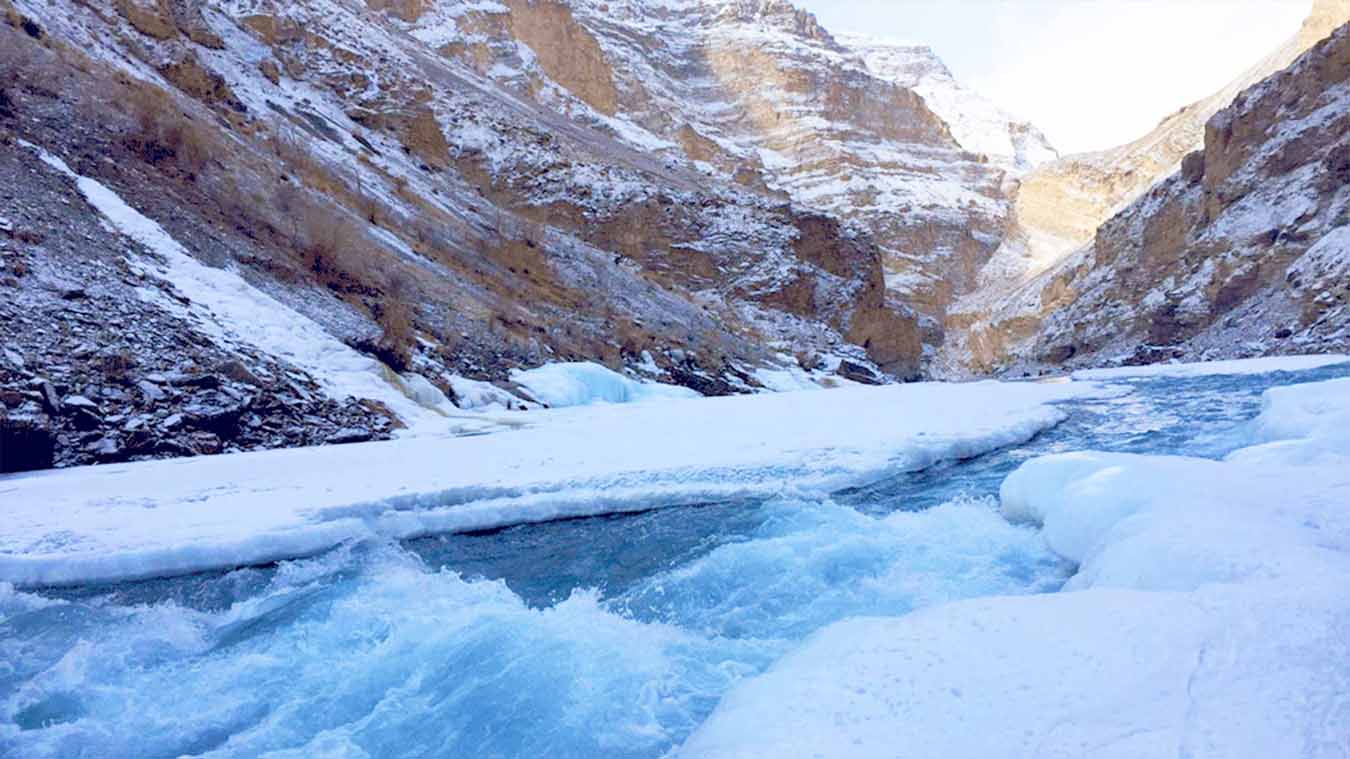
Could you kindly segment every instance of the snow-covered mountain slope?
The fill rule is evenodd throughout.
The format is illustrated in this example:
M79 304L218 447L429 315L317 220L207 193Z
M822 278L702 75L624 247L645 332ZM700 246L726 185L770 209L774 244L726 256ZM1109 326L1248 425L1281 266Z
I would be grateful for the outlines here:
M1343 350L1350 332L1350 140L1350 25L1343 26L1300 58L1293 66L1246 90L1207 123L1203 150L1188 155L1180 170L1102 225L1091 243L1017 290L986 322L972 325L969 337L978 357L989 365L1099 365L1105 363L1145 363L1177 357L1213 358L1270 353Z
M705 174L724 177L857 224L872 234L881 248L892 298L917 310L928 327L924 339L935 345L946 303L973 283L973 274L998 245L1007 213L1005 181L1017 148L992 146L988 132L1004 129L1004 143L1024 142L1023 159L1031 163L1043 152L1032 129L1024 141L1021 125L1007 123L989 107L938 71L941 62L927 61L932 70L914 77L868 64L878 51L858 50L828 34L811 15L784 1L674 0L670 2L571 0L564 2L481 4L430 3L408 23L409 34L441 44L441 50L522 96L611 131L618 138L676 161L690 161ZM967 104L980 110L968 117L960 111Z
M869 69L878 76L915 91L923 97L926 104L946 122L958 143L967 151L985 155L1019 174L1058 158L1059 154L1040 131L1030 123L1012 116L997 105L958 82L940 58L928 46L896 44L858 35L847 35L839 38L843 44L862 55Z
M1014 195L1010 223L1001 246L978 275L978 286L952 306L946 333L949 339L938 362L942 371L955 374L987 372L1002 363L1003 330L1026 338L1039 322L1025 319L1028 284L1087 245L1106 221L1178 170L1185 155L1202 148L1207 121L1250 87L1288 67L1298 57L1350 19L1350 3L1345 0L1316 0L1299 33L1233 80L1224 89L1165 118L1151 133L1129 144L1101 152L1068 156L1046 164L1023 177ZM1063 298L1048 298L1045 307L1050 310L1052 301L1062 304ZM1001 325L990 329L991 319Z
M280 3L246 0L185 5L150 2L0 2L6 77L0 84L0 143L21 173L40 171L37 150L46 150L159 226L190 259L230 269L294 315L389 367L394 398L427 380L452 400L468 380L496 382L510 395L510 370L561 360L590 360L706 393L748 392L785 370L874 381L916 375L921 355L917 323L885 285L890 256L867 227L840 222L829 203L802 203L839 171L835 157L890 151L913 140L924 157L902 156L906 202L927 202L928 162L955 160L984 176L917 96L854 69L836 94L805 104L782 129L768 123L789 104L764 99L766 88L736 94L680 70L681 51L695 33L707 35L705 74L749 76L738 29L772 27L764 56L781 56L781 91L812 92L831 72L814 69L815 80L795 79L808 65L847 58L806 14L731 4L677 4L662 13L690 13L652 49L647 81L630 80L635 67L611 65L612 47L655 21L648 8L550 3L366 3L344 0ZM65 192L59 215L11 195L1 209L13 254L6 286L59 304L60 294L26 275L67 217L99 213L82 196ZM722 137L714 125L745 120L818 164L783 158L777 166L783 182L796 184L795 198L767 186L758 146ZM50 357L68 355L41 332L4 335L24 368L0 379L17 394L56 368ZM880 106L858 118L856 141L844 124L828 140L814 136L811 111L874 98ZM95 366L74 355L57 394L123 392ZM114 229L114 260L156 253ZM677 106L621 113L643 97L660 104L666 85L681 98ZM576 18L601 26L610 15L627 23L593 36ZM941 204L970 191L944 178ZM277 354L282 365L323 385L327 380ZM199 325L182 323L183 341L200 342ZM26 423L56 424L51 407ZM894 119L886 104L900 104L909 117Z
M118 274L125 267L173 292L162 252L104 218L77 183L95 182L173 243L165 249L247 285L248 301L275 307L258 323L312 325L304 350L225 341L239 312L194 302L188 321L164 300L145 300L162 339L139 343L129 330L114 331L107 351L86 351L67 325L48 331L0 325L7 344L0 398L25 429L54 429L69 462L161 455L159 443L128 446L133 420L93 422L43 398L136 399L135 418L166 425L185 401L136 393L144 374L198 373L236 359L270 377L280 371L308 388L354 387L325 374L333 366L358 367L364 392L305 406L330 438L385 436L427 411L438 425L455 406L529 406L537 402L513 372L556 362L597 362L628 377L721 394L850 380L868 382L915 377L934 366L956 372L989 371L1037 339L1046 315L1081 295L1056 274L1110 214L1147 187L1192 145L1199 125L1242 85L1276 69L1346 15L1349 0L1320 0L1303 34L1215 97L1175 115L1146 139L1100 155L1058 159L1041 134L963 87L928 49L833 37L814 17L783 0L346 0L167 2L156 0L0 0L5 78L0 83L0 168L42 192L0 197L6 277L17 310L47 314L59 324L85 317L51 283L87 277L99 299L147 289ZM225 441L193 429L201 445L163 447L163 455L312 442L314 437L277 431ZM107 373L105 352L128 355L155 350L129 372ZM192 357L164 353L170 340L214 349ZM37 158L44 152L65 161L74 179ZM80 256L96 240L106 257ZM68 233L98 223L82 242Z

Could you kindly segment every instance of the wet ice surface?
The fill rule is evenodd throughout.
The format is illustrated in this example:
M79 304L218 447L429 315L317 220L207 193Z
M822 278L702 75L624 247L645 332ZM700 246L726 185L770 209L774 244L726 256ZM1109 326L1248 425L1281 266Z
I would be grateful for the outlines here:
M859 615L895 615L956 599L1056 591L1072 570L1046 549L1036 531L1008 524L997 512L994 496L1005 475L1032 455L1079 449L1219 456L1243 444L1242 425L1257 414L1261 392L1270 386L1350 375L1345 367L1279 375L1130 380L1130 397L1067 403L1070 420L1024 445L838 494L833 499L725 503L520 527L487 533L344 547L320 557L265 567L103 587L27 593L0 586L0 756L292 756L659 757L678 745L704 720L731 685L756 674L830 622Z

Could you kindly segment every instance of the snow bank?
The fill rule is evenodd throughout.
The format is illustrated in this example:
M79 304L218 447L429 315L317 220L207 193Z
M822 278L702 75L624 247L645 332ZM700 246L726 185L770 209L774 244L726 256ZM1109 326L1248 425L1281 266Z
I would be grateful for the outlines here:
M1078 380L1111 380L1129 378L1175 377L1179 378L1218 375L1252 375L1279 372L1293 372L1309 370L1350 362L1350 355L1333 354L1298 356L1277 356L1209 362L1155 364L1151 365L1074 371L1072 377Z
M180 573L312 554L345 541L376 535L397 538L735 498L818 493L1024 441L1064 417L1047 402L1107 392L1084 383L1051 385L987 382L962 385L928 384L615 405L513 414L536 427L469 438L414 438L382 443L275 451L75 469L0 478L0 500L5 503L6 527L0 535L0 580L22 584L66 584Z
M526 389L533 398L554 408L589 405L595 403L626 403L659 399L686 398L699 398L700 394L688 388L630 379L599 364L580 362L550 364L529 370L512 370L510 379Z
M1284 596L1214 587L1191 595L1117 590L966 601L895 618L851 620L831 625L764 675L734 689L678 755L684 757L898 759L902 757L955 757L1138 759L1142 757L1344 757L1344 696L1350 683L1346 630L1350 615L1329 608L1340 599L1326 588Z
M1249 428L1256 444L1218 460L1083 452L1030 460L1006 479L1001 494L1005 516L1042 525L1048 547L1081 566L1064 593L1030 598L995 598L955 604L900 618L854 620L830 626L763 676L734 689L685 747L683 757L907 756L1043 756L1342 757L1350 748L1346 695L1350 688L1350 476L1350 380L1269 390L1261 417Z
M1335 443L1331 447L1344 451L1339 438L1345 434L1350 434L1350 409L1344 400L1350 393L1350 378L1311 384L1272 388L1263 394L1263 411L1252 424L1251 434L1255 442L1310 440L1316 443Z

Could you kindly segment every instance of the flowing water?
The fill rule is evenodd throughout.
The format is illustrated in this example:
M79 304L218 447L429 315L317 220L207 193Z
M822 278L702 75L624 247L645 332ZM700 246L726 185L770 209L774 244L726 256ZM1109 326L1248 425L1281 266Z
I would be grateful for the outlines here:
M1074 570L1045 549L1034 529L1010 525L997 514L997 485L1017 464L1035 455L1083 448L1219 456L1244 443L1243 424L1258 412L1260 392L1270 386L1350 375L1350 366L1291 374L1130 381L1131 395L1066 404L1069 420L1022 446L833 494L824 499L721 503L383 544L349 545L315 558L239 570L108 586L53 590L0 588L0 757L661 757L676 749L732 685L763 670L813 632L834 621L858 615L897 615L952 600L990 595L1055 592Z

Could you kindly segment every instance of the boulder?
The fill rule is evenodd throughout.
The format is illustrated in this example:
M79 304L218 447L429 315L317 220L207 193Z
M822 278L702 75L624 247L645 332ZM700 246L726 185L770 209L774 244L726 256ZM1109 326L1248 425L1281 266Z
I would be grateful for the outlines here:
M867 367L846 360L841 362L835 373L845 379L867 385L883 385L883 380Z
M82 406L69 407L64 414L71 419L75 429L82 431L91 431L100 428L104 423L102 416L96 409Z
M97 404L85 396L79 395L72 395L65 398L62 402L65 407L86 409L97 412L98 408Z
M175 372L165 375L155 375L164 377L164 383L175 386L186 387L217 388L222 384L219 376L213 374L181 372Z
M325 443L331 445L336 445L360 443L371 441L374 437L374 433L369 430L356 428L344 428L330 435L325 439Z
M231 439L238 434L240 421L252 403L248 400L241 402L227 402L222 395L207 402L195 403L187 407L184 411L188 425L196 429L212 433L222 439Z
M84 447L85 452L91 455L100 463L114 463L125 461L129 456L119 437L115 433L98 438Z
M144 379L136 381L135 385L139 389L146 400L152 403L160 401L166 397L166 393L154 383Z
M60 397L52 383L46 380L40 379L34 382L34 385L41 394L43 403L49 413L56 414L61 413L62 407Z
M191 433L183 441L192 453L198 455L212 455L222 452L222 440L216 435L209 432L200 431Z
M232 360L219 364L214 373L235 382L260 387L264 384L242 361Z

